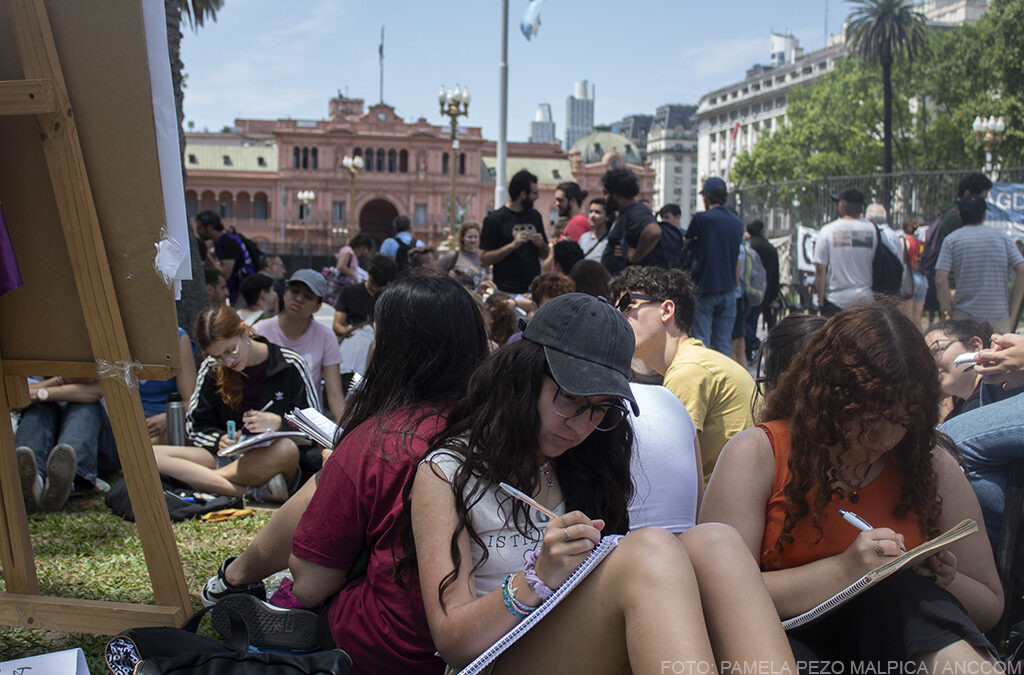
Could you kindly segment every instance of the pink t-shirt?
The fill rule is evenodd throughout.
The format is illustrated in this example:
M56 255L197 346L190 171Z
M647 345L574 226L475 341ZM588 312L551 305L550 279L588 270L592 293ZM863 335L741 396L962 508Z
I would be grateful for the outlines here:
M581 213L572 217L564 228L562 238L568 238L577 243L581 236L586 232L591 231L591 226L586 215Z
M443 427L443 417L422 409L400 411L382 419L378 417L363 422L346 436L325 463L313 498L300 519L291 547L295 556L331 569L350 569L365 549L371 551L366 574L342 588L327 610L331 632L337 646L349 653L360 673L440 675L445 666L435 653L423 605L418 576L413 572L401 587L393 578L394 562L403 550L395 529L403 511L402 489L428 447L429 438ZM402 431L426 414L410 436Z
M305 333L297 340L291 340L285 337L281 330L278 316L258 321L253 327L256 333L271 342L291 349L302 355L308 366L313 382L319 385L322 381L322 367L341 363L340 349L336 338L331 330L312 319Z

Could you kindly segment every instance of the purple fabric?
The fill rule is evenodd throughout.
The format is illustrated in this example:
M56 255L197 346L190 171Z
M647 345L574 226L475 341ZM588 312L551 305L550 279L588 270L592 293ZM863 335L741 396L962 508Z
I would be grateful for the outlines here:
M3 214L2 206L0 206L0 295L15 290L23 285L12 245L9 238L5 220Z
M291 579L286 577L281 582L279 587L269 600L271 605L288 609L307 609L295 597L292 588L293 584Z

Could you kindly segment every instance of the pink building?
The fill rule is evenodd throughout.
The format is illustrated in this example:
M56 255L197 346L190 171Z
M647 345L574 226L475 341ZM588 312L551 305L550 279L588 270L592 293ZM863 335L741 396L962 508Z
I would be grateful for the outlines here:
M422 118L410 123L398 117L392 107L381 102L364 111L364 100L339 97L330 100L328 120L237 120L229 133L186 133L186 202L189 215L207 209L219 212L224 221L258 242L294 247L304 241L315 246L335 247L341 229L347 227L352 235L361 230L380 240L392 235L392 218L403 213L412 219L415 236L436 245L445 238L450 186L450 132L447 126L432 125ZM599 178L612 162L625 161L640 177L642 198L650 199L653 192L653 172L642 164L626 138L601 131L581 139L567 154L556 144L508 143L507 176L525 168L537 175L541 195L535 206L547 220L554 221L554 190L558 183L573 179L593 196L600 196ZM467 222L480 222L493 206L497 143L483 139L480 127L460 127L456 171L456 201ZM366 168L353 179L341 164L345 156L362 156ZM314 191L315 197L307 214L296 197L299 191ZM586 142L597 135L604 142Z

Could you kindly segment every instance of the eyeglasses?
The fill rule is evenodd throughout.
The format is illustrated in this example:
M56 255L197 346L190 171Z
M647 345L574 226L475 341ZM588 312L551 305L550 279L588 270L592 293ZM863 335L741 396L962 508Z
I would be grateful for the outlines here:
M228 365L228 363L237 363L240 358L240 351L244 338L239 336L234 347L226 350L220 356L213 356L214 361L222 365Z
M566 392L559 385L552 401L552 409L561 417L570 419L589 412L588 421L596 430L607 431L614 429L627 414L627 410L620 404L590 404L585 397L575 396Z
M960 341L955 339L938 339L929 346L929 349L934 359L938 360L947 349L953 344Z
M653 296L644 294L634 293L628 291L620 297L615 306L621 312L626 312L630 307L634 301L642 301L661 302L663 299Z
M287 287L287 291L305 298L307 300L314 300L318 298L318 296L304 284L292 284Z

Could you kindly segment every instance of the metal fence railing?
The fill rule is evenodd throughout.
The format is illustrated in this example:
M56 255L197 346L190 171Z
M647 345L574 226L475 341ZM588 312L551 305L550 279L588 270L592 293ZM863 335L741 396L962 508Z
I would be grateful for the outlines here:
M797 225L818 228L838 217L838 206L829 196L848 187L855 187L863 191L869 201L887 204L891 224L899 224L909 214L920 216L922 224L927 225L944 209L954 203L958 181L973 170L950 170L946 171L927 171L851 176L839 176L787 181L740 187L730 194L730 205L745 222L761 218L769 238L781 237L792 233ZM1006 182L1024 182L1024 166L1000 170L998 180Z

